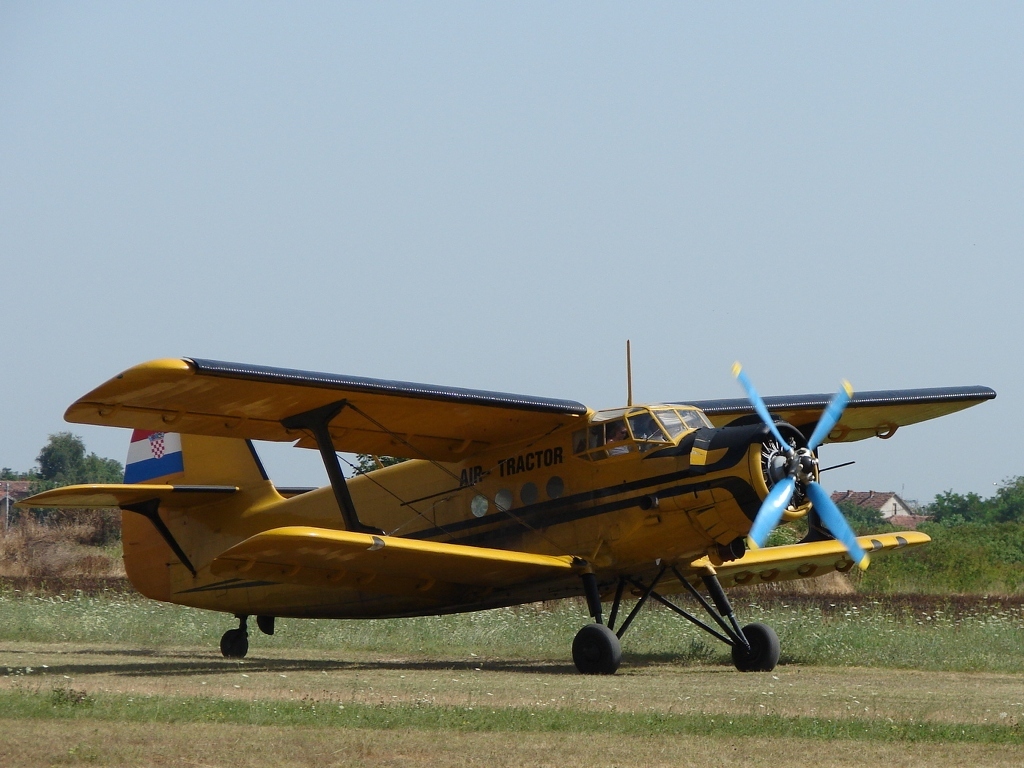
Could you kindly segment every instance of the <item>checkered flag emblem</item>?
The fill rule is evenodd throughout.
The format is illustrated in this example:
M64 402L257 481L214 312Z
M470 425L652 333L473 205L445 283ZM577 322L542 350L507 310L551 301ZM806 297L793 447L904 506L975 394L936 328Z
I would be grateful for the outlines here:
M155 458L159 459L163 457L165 450L164 435L166 434L160 431L149 436L150 448L152 454Z

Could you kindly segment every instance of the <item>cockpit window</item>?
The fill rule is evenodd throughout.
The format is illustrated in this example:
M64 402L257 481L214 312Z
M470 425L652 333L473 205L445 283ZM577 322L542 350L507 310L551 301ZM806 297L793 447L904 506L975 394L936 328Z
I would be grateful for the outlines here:
M593 424L588 428L586 445L588 449L601 448L607 444L618 443L628 440L630 436L623 417L611 420Z
M658 418L667 430L671 438L674 439L687 430L687 426L683 422L679 415L676 411L667 409L657 411Z
M654 441L663 442L667 440L666 436L654 416L649 412L645 411L628 417L630 427L634 438L639 441Z
M662 406L657 408L641 407L604 411L593 414L589 427L576 431L573 435L573 453L582 458L594 461L638 451L642 453L676 441L680 436L692 430L710 425L699 411L694 409L677 409Z
M707 418L701 411L694 409L680 409L678 412L688 429L692 429L709 428L713 426Z

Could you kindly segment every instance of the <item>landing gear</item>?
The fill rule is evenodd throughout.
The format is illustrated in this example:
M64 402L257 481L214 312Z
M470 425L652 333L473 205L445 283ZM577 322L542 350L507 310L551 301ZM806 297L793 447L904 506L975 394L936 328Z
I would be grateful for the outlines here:
M618 635L608 626L603 626L600 592L594 573L583 573L582 579L590 613L595 623L584 626L575 636L572 646L572 658L579 672L583 674L615 674L621 662L621 647ZM610 623L614 622L614 613Z
M220 640L220 649L224 657L241 659L246 656L248 649L247 615L239 615L239 628L226 631Z
M594 623L584 626L576 635L572 645L572 657L578 671L583 674L597 674L610 675L616 673L621 661L621 647L619 639L613 631L606 626Z
M740 672L770 671L776 667L780 657L780 643L777 635L771 627L762 623L752 623L743 627L743 635L749 646L734 644L732 648L732 659L735 666Z
M673 566L663 566L648 585L638 579L623 577L619 580L607 626L602 623L599 587L594 574L583 574L582 578L589 610L595 622L580 630L573 642L572 653L575 666L582 674L614 674L621 660L620 640L648 599L652 598L730 647L734 665L741 671L772 671L780 659L780 643L775 631L763 623L752 623L741 628L714 571L703 574L701 579L710 597L710 602ZM656 587L669 570L719 627L711 626L655 591ZM618 629L614 629L624 591L628 584L639 591L640 598Z
M264 634L271 636L274 634L275 620L275 616L257 615L257 625L260 631Z

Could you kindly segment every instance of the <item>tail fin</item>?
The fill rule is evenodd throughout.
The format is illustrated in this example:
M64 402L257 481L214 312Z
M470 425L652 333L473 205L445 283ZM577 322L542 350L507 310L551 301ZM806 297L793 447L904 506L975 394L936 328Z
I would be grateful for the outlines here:
M160 482L187 485L221 485L250 486L269 479L250 440L139 430L134 430L126 461L124 483L129 484Z

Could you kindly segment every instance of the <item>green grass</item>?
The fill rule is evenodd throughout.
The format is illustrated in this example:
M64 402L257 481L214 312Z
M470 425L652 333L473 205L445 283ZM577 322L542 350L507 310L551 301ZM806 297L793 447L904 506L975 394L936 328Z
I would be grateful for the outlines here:
M782 664L843 665L930 670L1016 672L1024 668L1024 606L981 605L966 610L952 606L895 607L886 600L849 596L813 605L738 598L734 606L742 622L760 621L771 625L781 637ZM266 637L250 626L251 654L262 649L310 649L343 656L353 653L463 659L473 655L568 662L573 635L587 621L585 608L574 600L548 605L535 605L452 616L386 620L343 621L278 619L276 636ZM141 648L217 646L221 633L236 624L231 616L154 602L130 595L44 597L0 591L0 641L28 642L117 643ZM625 663L729 664L728 648L665 610L644 608L623 640Z
M1024 731L1018 726L853 719L833 719L768 715L724 715L612 712L593 712L569 709L543 709L442 706L342 704L331 700L279 701L242 701L205 698L148 697L107 694L88 695L68 688L54 688L50 692L18 690L0 692L0 710L6 718L90 719L123 722L200 723L347 728L528 732L611 733L625 735L674 735L784 737L831 740L838 739L893 742L951 742L993 744L1024 744Z

